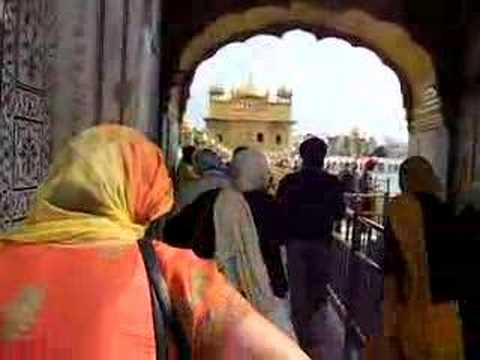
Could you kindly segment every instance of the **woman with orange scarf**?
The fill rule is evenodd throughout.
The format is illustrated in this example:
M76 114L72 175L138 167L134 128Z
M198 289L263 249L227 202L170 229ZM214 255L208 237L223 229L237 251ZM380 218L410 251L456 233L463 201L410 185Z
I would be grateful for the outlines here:
M39 191L26 221L21 227L8 234L0 235L0 359L5 360L67 360L110 360L117 359L154 360L156 343L147 276L137 242L143 235L150 222L166 214L173 206L173 189L160 150L138 132L121 126L103 125L86 131L71 141L52 166L49 177ZM214 264L197 258L191 251L172 248L156 241L155 251L172 306L184 331L193 359L307 359L295 344L254 311L218 272ZM177 359L182 349L170 343L169 359Z

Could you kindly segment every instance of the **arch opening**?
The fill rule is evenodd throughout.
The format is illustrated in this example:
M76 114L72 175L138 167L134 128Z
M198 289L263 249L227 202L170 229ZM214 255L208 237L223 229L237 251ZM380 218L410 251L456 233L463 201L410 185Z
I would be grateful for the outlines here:
M326 9L320 6L301 3L294 3L289 7L268 6L252 8L242 13L224 15L210 23L196 35L184 49L179 60L170 93L169 110L174 119L168 121L181 122L190 93L189 89L194 77L195 72L202 62L219 51L226 44L243 40L256 34L280 35L285 31L298 28L311 32L319 39L332 36L343 39L352 45L369 49L379 56L383 63L392 69L399 78L404 102L410 137L409 154L423 155L430 160L445 184L447 170L448 132L443 123L440 98L437 91L435 70L429 53L411 39L409 33L399 25L379 20L362 10L352 9L345 11Z
M301 138L309 134L314 134L325 139L331 147L330 156L353 157L350 161L345 160L341 162L343 168L362 157L373 156L383 157L392 156L400 161L407 156L408 136L405 100L400 77L371 50L350 44L343 39L333 38L316 39L316 35L296 28L278 37L262 34L250 38L243 42L234 42L223 47L198 67L189 89L190 95L184 117L188 129L204 127L209 139L206 145L215 147L225 154L242 145L258 147L267 152L277 165L288 163L289 152L295 151ZM337 172L341 169L333 166L332 171ZM386 153L387 146L391 154Z

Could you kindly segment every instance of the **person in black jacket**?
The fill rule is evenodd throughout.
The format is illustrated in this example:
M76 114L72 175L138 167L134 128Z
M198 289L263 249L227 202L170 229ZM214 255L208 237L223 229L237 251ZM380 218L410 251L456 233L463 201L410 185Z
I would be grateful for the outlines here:
M334 176L326 172L323 167L327 149L326 143L319 138L313 137L301 143L300 150L303 165L299 171L288 175L281 180L277 194L278 200L283 211L287 237L287 263L289 284L291 291L292 318L296 333L302 347L313 359L341 359L344 338L336 330L332 322L333 310L328 304L328 295L327 286L330 281L332 232L334 223L342 218L345 210L343 184Z

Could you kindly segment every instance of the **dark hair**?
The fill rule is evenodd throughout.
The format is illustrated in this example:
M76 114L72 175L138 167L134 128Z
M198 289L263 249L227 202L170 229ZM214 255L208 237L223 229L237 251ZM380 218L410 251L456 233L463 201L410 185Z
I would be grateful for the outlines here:
M193 164L193 155L196 150L196 147L191 145L190 146L186 146L182 148L182 157L185 162L191 165Z
M306 140L301 144L299 149L300 155L304 164L308 166L323 167L323 164L328 148L327 144L321 139L316 137L313 137Z
M250 149L246 146L239 146L235 148L233 152L233 156L235 156L239 153L241 152Z

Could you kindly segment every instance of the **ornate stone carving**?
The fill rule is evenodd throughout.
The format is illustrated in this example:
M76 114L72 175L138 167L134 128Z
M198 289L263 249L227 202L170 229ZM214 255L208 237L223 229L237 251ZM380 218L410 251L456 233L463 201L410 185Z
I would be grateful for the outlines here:
M414 118L409 129L414 133L430 131L437 129L443 126L444 124L442 113L442 103L434 86L427 86L421 95L423 95L419 107L413 110L413 116Z
M41 179L42 172L40 167L41 163L41 159L42 143L44 142L42 124L22 119L16 119L14 126L14 146L15 150L14 167L14 172L13 185L15 190L33 188L37 187Z
M51 63L55 53L55 13L52 7L55 2L50 0L20 1L16 0L5 0L1 15L4 33L1 38L2 68L0 83L1 106L0 111L0 231L5 229L22 220L27 212L32 197L38 185L47 173L50 154L50 121L46 94L50 81Z

